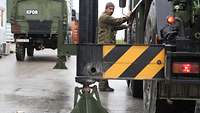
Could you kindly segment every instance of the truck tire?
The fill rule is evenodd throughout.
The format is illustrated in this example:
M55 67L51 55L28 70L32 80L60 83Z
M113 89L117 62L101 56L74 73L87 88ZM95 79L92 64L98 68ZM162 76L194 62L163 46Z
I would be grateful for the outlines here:
M167 103L166 99L158 99L157 96L157 88L158 90L157 81L155 80L144 80L143 83L143 91L144 99L143 97L144 109L144 113L177 113L175 112L170 112L171 110L170 111L170 106L168 105L171 105ZM179 111L178 113L180 113Z
M143 100L144 106L144 113L181 113L179 112L171 112L173 111L171 107L176 105L172 105L168 103L166 99L159 99L157 95L157 91L158 87L157 82L156 80L144 80L143 85L144 86L143 89L144 96Z
M16 57L17 61L24 61L25 55L25 48L23 43L16 43Z
M164 105L163 100L158 99L157 94L158 87L157 85L157 81L155 80L144 80L143 83L143 97L144 113L162 113L159 111L161 107L162 106ZM156 43L156 39L155 38L157 33L157 29L156 24L157 24L156 17L156 9L155 0L153 0L150 6L150 7L146 21L145 32L145 36L144 43L147 44L154 44ZM171 113L173 112L168 112L168 109L169 108L165 107L163 113L167 112L167 113Z
M129 86L130 88L130 84L131 80L126 80L128 88Z
M156 104L157 106L156 105L157 110L156 108L156 113L195 113L195 107L196 101L192 100L172 100L172 103L169 104L166 99L158 99Z
M142 98L143 96L143 81L137 80L132 80L130 85L131 87L130 86L131 90L132 96L136 98Z
M27 56L32 57L34 53L34 47L27 47Z
M143 96L144 96L143 101L144 105L143 103L144 108L143 106L144 110L144 113L156 113L156 107L157 91L157 82L155 81L148 80L144 80L143 83L143 87L144 85L143 90Z
M157 81L155 80L145 80L143 81L144 89L143 88L144 96L144 113L194 113L195 109L196 100L173 100L161 99L157 97L157 88L158 90Z

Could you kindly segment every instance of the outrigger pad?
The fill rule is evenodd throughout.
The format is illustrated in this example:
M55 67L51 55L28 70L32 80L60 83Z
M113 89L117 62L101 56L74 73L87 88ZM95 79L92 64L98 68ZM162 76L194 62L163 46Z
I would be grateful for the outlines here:
M67 67L65 65L66 58L58 58L57 62L56 63L56 64L53 69L67 69Z
M91 95L82 95L81 98L75 107L72 111L71 113L109 113L104 109L106 108L104 108L99 104L97 102L94 97L91 97Z
M57 62L53 69L67 69L66 65L65 67L65 62Z
M108 113L104 107L103 109L103 105L102 107L99 96L97 90L96 86L94 89L93 87L93 91L89 93L82 93L82 89L77 89L75 92L75 102L74 109L70 112L73 113ZM80 98L77 103L78 96L79 94Z

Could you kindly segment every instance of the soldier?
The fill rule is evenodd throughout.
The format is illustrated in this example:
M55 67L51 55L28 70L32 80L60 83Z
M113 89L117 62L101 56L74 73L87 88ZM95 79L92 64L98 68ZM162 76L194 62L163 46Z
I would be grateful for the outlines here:
M120 18L116 18L112 17L112 15L114 11L115 6L114 5L112 2L108 2L106 5L105 10L103 13L100 17L98 21L99 25L98 26L98 44L114 44L116 43L116 39L115 38L117 30L119 30L127 28L127 26L125 25L121 25L125 22L128 21L129 16ZM114 89L110 87L108 81L106 80L100 80L99 85L99 90L102 91L106 91L111 92L109 91L114 91Z

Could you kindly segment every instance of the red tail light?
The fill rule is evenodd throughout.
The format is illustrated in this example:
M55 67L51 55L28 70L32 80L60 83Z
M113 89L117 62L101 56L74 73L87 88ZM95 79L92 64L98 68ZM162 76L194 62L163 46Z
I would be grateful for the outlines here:
M199 64L198 63L188 62L174 62L172 67L173 73L185 73L198 74L199 72Z

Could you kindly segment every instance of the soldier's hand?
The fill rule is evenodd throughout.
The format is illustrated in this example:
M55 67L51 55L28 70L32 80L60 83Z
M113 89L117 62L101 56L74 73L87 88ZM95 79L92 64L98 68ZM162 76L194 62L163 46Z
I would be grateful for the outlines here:
M130 11L129 11L126 16L127 20L129 20L131 13Z
M131 11L128 11L127 15L129 18L132 13Z

